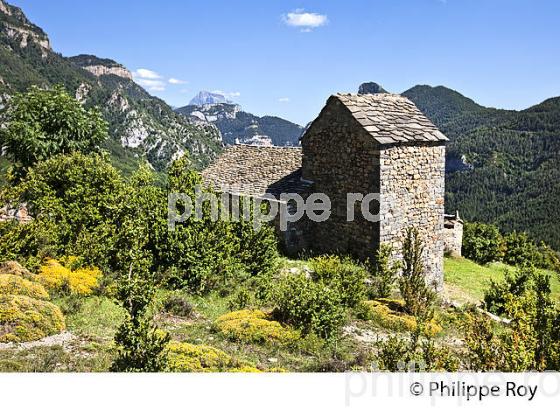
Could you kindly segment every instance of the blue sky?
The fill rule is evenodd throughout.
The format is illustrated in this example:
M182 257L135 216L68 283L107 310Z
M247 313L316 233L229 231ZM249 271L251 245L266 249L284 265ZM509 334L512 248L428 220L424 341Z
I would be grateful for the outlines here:
M401 92L417 84L446 85L487 106L521 109L560 94L560 1L554 0L298 0L235 1L231 0L164 1L124 0L11 0L50 35L54 49L66 56L87 53L116 60L134 71L145 68L143 81L149 91L175 106L185 105L200 90L222 90L251 113L277 115L304 125L314 118L330 94L341 91L354 93L363 81L376 81L392 92Z

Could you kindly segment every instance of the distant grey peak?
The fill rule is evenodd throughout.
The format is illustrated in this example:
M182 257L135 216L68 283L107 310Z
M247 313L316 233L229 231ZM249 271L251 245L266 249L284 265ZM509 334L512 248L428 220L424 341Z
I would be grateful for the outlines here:
M387 93L387 91L380 85L374 82L367 82L360 85L359 88L358 94L370 94Z
M232 103L222 94L211 92L205 91L201 91L190 101L189 105L194 105L201 106L210 104Z

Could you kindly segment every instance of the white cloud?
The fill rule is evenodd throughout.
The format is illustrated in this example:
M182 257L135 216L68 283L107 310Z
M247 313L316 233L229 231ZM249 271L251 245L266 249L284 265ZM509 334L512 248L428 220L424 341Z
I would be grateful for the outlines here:
M141 68L132 73L134 77L145 79L152 79L152 80L156 79L160 79L163 77L156 72L148 69L142 68Z
M140 68L133 72L133 77L136 83L140 85L150 91L165 91L165 83L162 76L156 72L145 68Z
M171 84L176 85L186 84L188 82L186 81L174 78L171 78L167 81Z
M306 12L302 9L297 9L293 11L282 16L283 22L289 26L301 28L301 32L310 32L314 28L320 27L326 25L329 21L327 16L322 14Z
M223 96L231 98L239 97L242 94L239 92L227 92L220 90L215 90L211 92L213 93L223 95Z
M286 103L290 102L290 98L288 97L282 97L278 99L278 102L285 103Z

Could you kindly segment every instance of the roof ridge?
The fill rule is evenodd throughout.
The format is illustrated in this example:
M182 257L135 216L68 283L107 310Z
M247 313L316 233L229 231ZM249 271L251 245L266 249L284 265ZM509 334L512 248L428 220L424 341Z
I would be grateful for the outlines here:
M225 147L227 148L226 149L234 147L246 147L250 148L269 149L301 149L301 146L284 146L268 145L248 144L240 143L236 143Z

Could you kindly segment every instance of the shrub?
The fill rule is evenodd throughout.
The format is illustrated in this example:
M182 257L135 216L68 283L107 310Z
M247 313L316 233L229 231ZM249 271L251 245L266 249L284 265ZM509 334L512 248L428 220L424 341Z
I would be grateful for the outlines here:
M384 328L396 331L405 331L414 332L417 328L417 322L416 318L403 312L404 308L404 302L399 300L389 299L377 299L379 300L365 301L361 303L357 310L357 317L363 320L370 320ZM442 331L442 327L433 319L424 325L423 331L426 336L434 336Z
M4 294L9 295L21 295L36 299L49 299L49 295L45 289L41 284L32 282L19 276L4 274L0 274L0 295Z
M232 357L223 351L210 346L176 342L170 342L168 345L169 369L174 372L242 372L240 371L252 372L259 370L244 363L235 361Z
M194 308L192 304L188 300L181 296L177 295L172 295L165 300L163 304L163 310L168 313L177 316L189 318L194 315Z
M242 288L237 291L232 299L228 303L228 307L230 311L240 310L245 309L251 305L253 300L253 296L246 288Z
M250 343L273 343L288 344L297 341L300 337L299 332L293 330L282 326L279 322L270 320L264 312L257 310L242 310L225 314L221 316L216 320L215 325L219 332L230 339Z
M280 321L301 330L304 334L314 333L325 339L331 339L337 336L344 322L345 314L340 296L337 291L322 283L309 280L304 274L288 275L281 279L274 296L276 307L273 316Z
M368 296L371 298L386 298L390 297L400 269L400 263L397 261L391 262L392 247L387 244L382 244L378 250L375 259L367 265L369 273L370 285L368 288Z
M169 334L160 330L153 322L153 317L148 310L153 301L155 290L154 281L152 275L138 267L138 273L133 274L134 265L131 265L128 276L120 280L117 293L117 301L126 310L126 318L117 331L114 338L117 349L117 356L109 369L114 372L158 372L167 368L168 360L166 347L170 339Z
M0 275L11 275L20 276L26 279L29 279L33 277L29 270L23 267L22 265L15 261L7 261L0 264Z
M6 114L8 118L7 125L0 130L0 135L7 154L14 162L19 175L24 174L27 169L36 162L43 160L57 154L78 151L89 152L97 150L99 145L107 138L108 125L97 108L92 108L88 110L72 96L67 93L63 86L57 85L48 91L32 85L25 94L21 93L15 94L8 105Z
M500 260L503 256L503 238L498 229L495 225L491 225L480 223L465 223L462 248L462 252L463 256L480 264L484 264Z
M517 297L521 297L531 288L535 275L535 269L529 266L525 266L516 270L513 275L509 270L505 271L503 281L498 282L491 280L490 286L485 293L484 298L485 308L489 311L498 315L503 315L506 311L506 303L509 296Z
M44 337L62 332L65 328L64 318L59 308L55 305L47 301L39 300L20 295L0 295L0 342L26 342L40 339Z
M337 256L322 256L314 258L309 261L311 267L314 273L314 280L322 282L337 292L341 299L341 303L345 306L351 307L355 306L365 298L366 288L365 282L366 276L366 272L364 268L354 263L351 259L347 258L342 259Z
M378 343L377 365L380 370L386 370L392 372L403 371L409 363L410 353L408 342L401 338L396 336L392 336L387 339Z
M433 304L436 298L436 294L428 284L422 259L422 255L424 248L418 232L414 227L407 230L403 245L403 269L401 277L399 279L399 289L405 303L404 307L407 313L423 319L428 321L433 313Z
M539 252L539 250L535 243L530 239L526 233L519 233L514 231L504 236L505 253L502 260L507 264L515 266L529 263L534 264L538 262L542 257Z
M80 295L90 295L98 285L102 275L101 271L97 268L80 268L74 271L64 266L56 260L52 259L48 259L46 263L40 268L38 276L38 281L44 285L49 290L62 293L68 293Z

